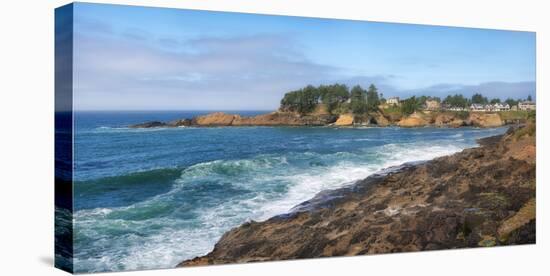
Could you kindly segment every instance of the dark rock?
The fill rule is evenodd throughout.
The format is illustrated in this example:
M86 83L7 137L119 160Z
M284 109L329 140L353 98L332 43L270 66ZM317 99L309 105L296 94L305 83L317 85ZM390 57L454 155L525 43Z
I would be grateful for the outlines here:
M139 123L141 124L130 125L129 128L148 128L163 127L167 126L167 124L163 122L157 121L149 121L151 122Z

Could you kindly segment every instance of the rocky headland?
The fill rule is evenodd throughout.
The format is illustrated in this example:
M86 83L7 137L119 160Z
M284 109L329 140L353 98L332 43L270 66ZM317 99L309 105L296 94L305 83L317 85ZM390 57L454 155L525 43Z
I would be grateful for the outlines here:
M381 111L360 115L356 115L349 113L339 114L335 115L324 112L313 112L305 115L294 112L274 111L274 112L248 117L220 112L216 112L204 115L167 122L154 121L137 124L128 127L133 128L176 127L194 126L199 127L230 126L338 126L336 127L371 126L385 127L389 126L410 127L461 127L465 126L486 127L497 127L509 124L525 123L526 119L503 119L499 113L472 112L463 113L459 112L426 112L418 111L406 116L402 115L386 114Z
M310 200L295 207L290 213L277 216L262 222L248 222L225 233L217 243L212 251L206 255L182 262L177 266L188 266L281 260L335 256L343 256L491 246L536 243L535 186L536 163L535 124L529 123L521 127L511 129L504 135L481 139L478 147L429 161L390 168L344 188L321 192ZM458 118L436 118L439 124L459 124ZM400 124L422 124L428 121L423 118L413 118ZM494 119L483 116L489 125Z

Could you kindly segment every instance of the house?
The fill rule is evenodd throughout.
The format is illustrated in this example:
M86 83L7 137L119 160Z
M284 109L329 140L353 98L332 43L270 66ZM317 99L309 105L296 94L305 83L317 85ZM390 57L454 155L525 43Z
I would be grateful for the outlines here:
M492 106L492 110L495 111L509 111L510 109L510 108L509 104L505 103L504 104L500 103L496 103Z
M400 101L399 97L391 97L387 99L386 104L391 105L398 106L400 105Z
M438 101L434 100L426 100L425 104L426 108L425 108L426 110L435 111L440 109L440 103Z
M485 111L489 111L487 110L485 105L481 104L473 103L475 104L471 104L470 109L472 111L481 111L479 112Z
M448 108L447 109L447 110L454 111L466 111L466 108L458 106L453 106Z
M530 110L536 110L536 106L535 102L529 101L518 102L518 109L521 110L527 111Z
M449 104L443 103L445 104L440 104L440 109L450 111L465 111L466 109L466 108L459 106L453 106Z

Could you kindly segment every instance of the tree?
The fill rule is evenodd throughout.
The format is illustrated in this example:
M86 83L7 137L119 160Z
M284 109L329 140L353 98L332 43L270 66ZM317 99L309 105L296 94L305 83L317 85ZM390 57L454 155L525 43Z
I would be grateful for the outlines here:
M510 107L518 105L518 102L520 101L516 100L515 100L511 98L507 98L505 101L505 103L507 103Z
M351 109L354 114L362 114L366 112L367 110L366 96L366 92L361 86L357 85L351 89L350 96L351 101L350 104Z
M418 99L414 96L411 97L403 101L401 105L401 112L408 115L413 113L417 110L418 110L420 106L418 103Z
M528 101L532 101L532 99L531 95L528 95L527 100Z
M322 103L326 106L328 111L332 113L336 109L343 103L347 101L350 97L348 88L346 85L338 84L332 85L322 85L318 88L320 95Z
M448 95L443 101L443 103L448 105L452 107L460 107L464 108L468 106L468 99L466 99L463 95L459 94L454 94L456 95Z
M383 93L380 93L380 103L385 104L386 103L386 99L384 97Z
M488 103L488 99L479 93L477 93L473 95L471 99L471 102L475 104L486 104Z
M492 104L501 103L501 100L498 98L494 98L492 99L491 99L490 103Z
M375 85L371 84L368 89L367 94L367 110L370 111L375 111L377 110L379 105L380 105L380 100L378 95L378 91Z
M302 114L306 114L312 112L315 108L320 98L320 94L318 89L313 86L309 85L302 89L286 93L281 102L281 110L296 112Z

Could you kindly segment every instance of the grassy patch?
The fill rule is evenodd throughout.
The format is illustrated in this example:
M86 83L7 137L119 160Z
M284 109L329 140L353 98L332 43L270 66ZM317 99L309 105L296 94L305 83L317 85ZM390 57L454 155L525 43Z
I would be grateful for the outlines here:
M528 111L518 110L516 111L505 111L499 112L501 119L506 120L527 120L531 115L532 112L533 114L533 111Z
M514 140L518 140L524 136L533 137L536 135L536 124L533 122L528 122L528 124L524 127L520 129L519 129L513 134Z

